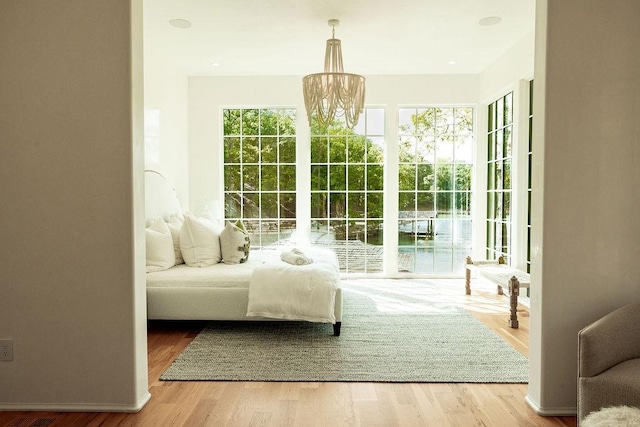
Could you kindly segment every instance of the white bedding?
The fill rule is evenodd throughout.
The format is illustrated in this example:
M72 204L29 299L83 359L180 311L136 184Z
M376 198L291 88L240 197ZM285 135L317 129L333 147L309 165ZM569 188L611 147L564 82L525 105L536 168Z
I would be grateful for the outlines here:
M164 271L149 273L146 276L147 288L174 288L185 287L224 288L229 287L248 288L253 271L267 259L273 259L279 257L280 251L272 250L259 250L251 252L248 260L244 263L231 265L220 263L207 267L190 267L184 264L178 265Z
M292 265L279 259L273 259L260 264L253 272L249 290L249 297L247 313L247 317L263 317L288 320L301 320L313 322L336 323L334 308L337 288L339 284L339 272L337 260L334 253L325 249L305 248L303 253L313 259L313 263L306 265Z

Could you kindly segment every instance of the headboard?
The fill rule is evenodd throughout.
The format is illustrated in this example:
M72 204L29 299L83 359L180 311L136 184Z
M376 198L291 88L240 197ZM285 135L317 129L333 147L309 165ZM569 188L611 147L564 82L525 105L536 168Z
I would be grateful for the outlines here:
M147 220L159 217L161 217L167 221L172 214L180 214L183 212L174 188L170 185L164 176L158 172L153 170L145 170L145 217Z

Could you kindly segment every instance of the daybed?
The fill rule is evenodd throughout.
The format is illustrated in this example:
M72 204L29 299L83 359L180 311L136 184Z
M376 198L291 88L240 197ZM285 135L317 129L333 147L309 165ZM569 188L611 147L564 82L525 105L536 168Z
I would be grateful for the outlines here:
M218 263L204 267L194 267L183 264L176 265L164 270L147 272L147 319L184 320L276 320L273 317L247 316L251 281L257 268L261 274L268 268L296 270L296 274L306 274L307 281L329 280L339 282L336 256L331 252L317 252L327 250L311 248L304 248L315 262L309 265L293 266L280 261L281 252L287 248L270 250L251 250L246 262L235 264ZM167 220L173 215L182 213L182 209L173 189L160 173L153 171L145 171L146 197L146 219L162 218ZM334 286L335 291L332 297L333 312L331 317L315 320L333 324L334 335L339 336L342 319L342 292L339 286ZM277 320L310 320L315 318L295 318L284 316ZM307 299L313 299L317 295L307 293ZM293 288L304 290L309 287L301 285ZM332 272L335 264L335 276Z

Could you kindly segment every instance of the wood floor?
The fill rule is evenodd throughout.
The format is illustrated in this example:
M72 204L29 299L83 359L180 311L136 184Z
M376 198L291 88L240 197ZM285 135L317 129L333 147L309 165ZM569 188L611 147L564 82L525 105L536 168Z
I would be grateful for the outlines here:
M527 384L438 384L416 383L290 383L258 382L160 382L159 377L181 351L200 331L202 322L149 322L148 329L149 386L152 398L140 412L135 414L99 413L0 412L0 426L277 426L552 426L576 426L576 417L541 417L536 415L524 401L527 390ZM520 306L520 329L507 328L506 321L508 314L508 297L495 295L488 290L474 289L471 296L464 296L462 280L442 280L444 290L438 297L463 307L500 335L517 350L528 356L529 319L527 311Z

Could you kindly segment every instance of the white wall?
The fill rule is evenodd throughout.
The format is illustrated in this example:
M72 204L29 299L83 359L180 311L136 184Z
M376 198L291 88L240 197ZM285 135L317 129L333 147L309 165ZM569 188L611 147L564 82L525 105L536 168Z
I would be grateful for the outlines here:
M580 329L611 310L627 303L640 301L640 281L637 274L637 261L640 257L640 222L637 217L640 206L640 169L638 165L640 158L640 55L640 3L636 0L618 0L607 2L592 0L540 0L537 5L534 110L534 136L533 243L530 344L530 380L528 402L541 414L576 414L577 334Z
M491 103L496 99L509 91L514 89L514 83L521 79L533 79L534 61L535 32L531 32L518 41L500 57L479 75L479 84L478 99L485 104Z
M152 138L158 145L152 147L145 155L145 169L151 169L161 172L174 187L182 206L189 206L188 139L188 77L176 72L172 72L145 62L144 77L144 107L147 120L150 116L158 119L157 129L151 129L147 126L147 132L152 131Z
M14 409L91 410L137 410L147 401L146 326L144 248L142 121L142 9L140 0L97 1L69 0L65 2L6 0L0 2L0 50L3 59L0 68L0 172L1 192L0 215L0 338L14 339L14 360L0 362L0 410Z

